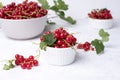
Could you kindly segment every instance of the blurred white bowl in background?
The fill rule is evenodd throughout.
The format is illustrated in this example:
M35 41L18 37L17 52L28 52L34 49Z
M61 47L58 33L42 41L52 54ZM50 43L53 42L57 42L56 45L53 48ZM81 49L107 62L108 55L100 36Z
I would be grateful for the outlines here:
M102 29L100 28L107 29L108 29L112 27L113 25L113 19L99 19L87 18L89 19L89 23L93 28Z
M17 39L28 39L33 38L37 36L42 33L45 27L47 19L47 16L45 16L38 18L24 19L18 20L4 19L0 19L0 25L2 29L3 33L6 33L4 34L10 38Z

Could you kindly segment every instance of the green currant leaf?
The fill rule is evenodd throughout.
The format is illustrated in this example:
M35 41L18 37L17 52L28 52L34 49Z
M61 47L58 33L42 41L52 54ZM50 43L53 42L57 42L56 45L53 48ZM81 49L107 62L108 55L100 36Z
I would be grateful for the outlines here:
M60 11L59 10L57 3L57 1L53 0L54 4L55 5L50 8L50 9L56 12Z
M0 8L4 7L3 6L1 1L0 4Z
M16 65L10 64L9 63L9 68L14 68L15 66Z
M58 16L64 20L72 24L75 24L76 22L76 20L73 20L72 17L68 16L69 17L65 17L65 13L61 11L61 12L58 13Z
M46 50L47 45L48 46L51 46L55 44L53 43L57 40L54 38L54 34L53 33L49 33L51 34L43 35L44 40L40 43L40 47L42 50Z
M45 50L46 51L47 44L45 42L41 42L40 44L40 48L41 50Z
M56 0L58 1L54 0L53 3L54 1L54 7L53 5L50 9L54 10L54 11L67 10L68 10L68 6L69 5L65 4L65 2L61 0Z
M68 10L68 5L66 4L65 3L63 0L57 0L58 2L58 8L62 10Z
M97 39L94 40L90 43L95 47L97 54L99 54L103 52L104 50L104 45L102 41Z
M4 65L3 69L5 70L9 70L10 68L14 68L15 66L13 63L13 61L16 61L13 59L11 60L7 60L8 64L4 64Z
M64 18L65 14L63 11L58 11L57 13L60 17Z
M50 7L50 6L47 0L38 0L39 3L41 3L42 7L46 9L49 9Z
M68 16L65 20L70 23L73 24L77 23L76 22L76 20L73 20L72 17Z
M47 23L51 25L55 24L55 22L47 21Z
M49 46L53 45L56 40L54 37L54 35L55 34L51 33L47 35L43 35L44 40L42 41L44 42Z
M77 22L71 18L73 17L67 16L69 17L65 17L65 15L64 11L68 10L68 5L62 0L53 0L54 5L52 6L49 5L47 0L38 0L39 3L43 5L41 6L44 7L46 9L54 11L56 14L57 15L62 19L70 23L71 24L75 24ZM49 23L52 24L54 23Z
M106 42L109 41L109 36L110 36L108 32L105 32L102 28L99 32L100 37L102 38L102 42Z
M7 61L9 62L7 63L11 64L13 64L11 63L15 60L13 59Z
M57 6L57 1L55 0L53 0L55 6Z
M56 12L59 10L57 6L54 6L50 7L50 9Z
M13 59L8 61L9 63L9 68L14 68L15 66L13 63L14 60Z
M9 65L5 64L4 65L3 69L5 70L9 70L10 69Z

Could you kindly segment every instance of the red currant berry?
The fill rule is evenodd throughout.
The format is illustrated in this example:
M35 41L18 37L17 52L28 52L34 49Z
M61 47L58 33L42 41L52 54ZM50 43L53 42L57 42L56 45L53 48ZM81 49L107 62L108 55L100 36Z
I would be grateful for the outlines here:
M17 54L15 55L15 59L17 59L21 56L18 54Z
M20 65L21 62L19 60L15 60L15 63L16 65Z
M91 48L92 51L94 51L94 48Z
M88 42L83 43L86 44L88 46L92 45Z
M73 44L74 42L75 44L77 39L74 37L72 37Z
M27 64L26 67L29 71L32 67L31 65Z
M41 43L44 39L43 36L41 36L40 39Z
M57 41L58 46L59 45L61 45L65 42L61 39Z
M33 61L34 60L34 56L30 55L32 56L29 56L30 61Z
M61 33L60 36L61 39L64 39L65 37L64 33Z
M65 43L61 45L61 48L67 48L68 47L67 44L65 44Z
M56 44L55 47L56 48L60 48L60 46Z
M47 35L51 33L51 31L46 31L48 32L44 32L44 35Z
M23 62L25 60L23 56L21 55L20 54L19 58L18 58L20 62Z
M59 33L55 33L54 35L56 39L60 39L60 34Z
M72 42L72 39L69 37L67 37L66 40L69 44L70 43Z
M27 66L26 63L22 63L24 64L21 64L21 68L24 69L26 69Z
M38 66L39 62L36 60L33 61L34 66Z
M83 49L83 44L78 44L77 48L79 49Z

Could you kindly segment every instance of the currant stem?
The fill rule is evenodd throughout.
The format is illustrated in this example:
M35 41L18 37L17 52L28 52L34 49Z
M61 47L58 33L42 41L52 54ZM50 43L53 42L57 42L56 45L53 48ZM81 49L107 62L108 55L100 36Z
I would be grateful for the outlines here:
M41 43L32 42L32 44L39 45Z
M39 47L36 51L36 54L38 51L38 55L35 56L35 59L38 59L40 56L40 51Z
M75 32L77 33L71 33L71 35L76 34L80 34L80 32Z
M7 62L9 60L0 60L0 62Z
M67 45L71 47L75 52L77 52L75 48L69 44L66 40L63 39Z

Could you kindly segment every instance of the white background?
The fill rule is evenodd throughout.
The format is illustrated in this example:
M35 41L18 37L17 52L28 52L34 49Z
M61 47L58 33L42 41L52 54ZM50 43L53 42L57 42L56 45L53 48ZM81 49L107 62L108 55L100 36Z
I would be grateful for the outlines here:
M105 44L105 50L104 54L100 55L95 54L95 52L85 52L78 50L77 51L78 53L75 61L73 64L66 66L54 66L47 64L44 58L44 54L41 54L39 62L41 62L40 63L39 67L35 67L31 70L23 70L19 67L17 67L8 71L4 71L2 68L4 63L1 63L0 61L0 80L20 80L18 79L25 80L120 80L120 35L119 37L120 31L120 16L119 14L120 10L119 6L120 2L119 0L65 0L65 2L69 4L69 11L66 12L67 14L72 16L77 20L77 24L75 25L70 25L65 22L60 20L61 19L54 19L54 21L56 21L58 25L63 26L70 32L77 32L81 33L79 34L74 35L76 36L79 42L90 41L95 38L99 38L98 33L99 30L97 29L93 29L88 23L87 17L87 13L92 9L100 8L104 8L105 7L110 9L114 18L114 24L113 28L105 30L108 31L110 34L110 41ZM29 40L14 40L7 37L6 37L2 31L2 29L0 29L0 60L8 59L13 58L16 53L21 54L25 56L34 55L38 54L36 52L39 46L37 45L33 45L32 42L36 42L39 43L39 37ZM0 0L1 1L5 4L12 2L10 1L14 1L18 2L18 0ZM58 26L48 26L47 25L46 30L50 29L54 29ZM51 0L47 0L52 4ZM19 0L21 2L22 0L21 1Z

